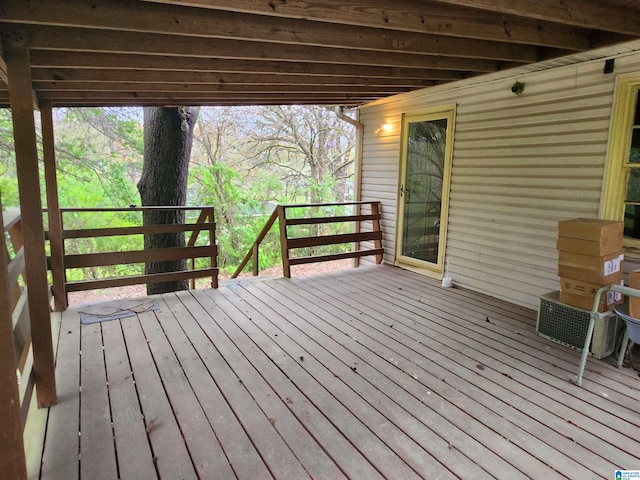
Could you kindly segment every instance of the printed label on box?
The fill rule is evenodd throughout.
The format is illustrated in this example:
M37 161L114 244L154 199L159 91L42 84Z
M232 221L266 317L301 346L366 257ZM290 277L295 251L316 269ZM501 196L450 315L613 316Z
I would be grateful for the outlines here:
M624 259L624 255L620 255L620 256L614 259L605 262L603 269L603 275L605 276L610 275L617 272L621 270L621 265Z
M619 302L622 298L622 294L618 292L608 291L607 294L607 305L610 305L614 303Z

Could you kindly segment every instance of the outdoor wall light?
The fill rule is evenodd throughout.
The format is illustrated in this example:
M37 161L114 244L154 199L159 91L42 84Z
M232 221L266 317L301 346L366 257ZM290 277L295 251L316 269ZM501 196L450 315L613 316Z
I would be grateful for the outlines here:
M385 122L378 128L373 132L378 135L380 134L384 134L389 133L392 129L392 125L388 123Z
M517 95L518 95L524 92L525 84L521 82L517 81L512 85L511 90L511 92Z

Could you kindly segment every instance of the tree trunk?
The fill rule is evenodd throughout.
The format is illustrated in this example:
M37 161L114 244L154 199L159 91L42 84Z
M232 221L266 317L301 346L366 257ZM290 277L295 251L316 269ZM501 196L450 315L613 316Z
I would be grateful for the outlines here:
M193 133L200 107L145 107L144 112L144 158L141 179L137 185L143 206L184 206L186 202L188 169L193 137ZM173 234L156 234L144 235L144 249L176 247L185 247L184 232ZM167 210L158 212L143 212L143 225L168 224L179 224L185 221L184 211ZM178 261L148 262L145 266L145 274L187 270L187 260ZM162 293L188 289L188 280L147 284L147 294Z

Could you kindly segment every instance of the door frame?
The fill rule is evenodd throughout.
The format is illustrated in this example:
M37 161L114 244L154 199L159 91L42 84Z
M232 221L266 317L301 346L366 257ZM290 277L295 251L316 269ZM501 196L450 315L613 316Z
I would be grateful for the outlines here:
M452 163L455 126L456 104L448 104L417 112L403 113L402 120L399 175L397 185L397 211L395 265L417 271L433 278L442 279L444 270L446 242L447 234ZM408 124L416 122L447 119L442 199L438 245L437 263L428 262L403 255L402 248L404 221L404 200L402 196L401 187L405 182L407 163Z

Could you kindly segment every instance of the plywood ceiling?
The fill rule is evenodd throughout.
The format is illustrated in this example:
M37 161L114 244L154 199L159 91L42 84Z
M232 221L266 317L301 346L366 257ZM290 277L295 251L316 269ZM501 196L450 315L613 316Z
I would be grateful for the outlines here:
M50 100L54 106L93 105L173 105L312 104L357 105L387 96L640 38L640 1L629 0L265 0L0 0L0 32L3 50L28 48L32 70L32 87L38 100ZM0 58L0 106L8 103L6 68Z

